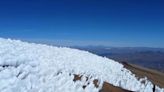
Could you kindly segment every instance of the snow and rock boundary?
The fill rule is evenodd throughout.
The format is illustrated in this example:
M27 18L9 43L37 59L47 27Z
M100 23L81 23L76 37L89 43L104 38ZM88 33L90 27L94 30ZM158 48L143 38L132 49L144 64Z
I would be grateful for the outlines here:
M1 86L0 87L0 92L98 92L101 88L102 83L105 81L115 86L118 86L125 89L133 91L142 92L152 92L153 85L149 80L145 79L138 80L131 72L123 67L123 65L113 60L98 56L88 52L64 47L60 47L50 46L42 44L29 43L16 40L6 39L0 38L0 82ZM95 87L93 84L89 84L84 90L82 87L85 83L85 81L77 82L73 82L73 74L78 74L83 75L88 77L93 76L89 81L93 81L95 79L99 79L99 87ZM159 88L155 91L160 92L164 92L164 89Z

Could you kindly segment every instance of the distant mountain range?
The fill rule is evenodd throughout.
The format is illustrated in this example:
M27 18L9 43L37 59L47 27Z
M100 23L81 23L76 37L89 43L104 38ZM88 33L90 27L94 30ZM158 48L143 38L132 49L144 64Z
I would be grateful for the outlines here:
M139 65L149 68L155 69L160 71L164 72L164 48L158 48L142 47L114 47L98 46L73 46L72 48L80 49L81 50L85 50L101 56L104 56L115 60L121 62L126 62Z

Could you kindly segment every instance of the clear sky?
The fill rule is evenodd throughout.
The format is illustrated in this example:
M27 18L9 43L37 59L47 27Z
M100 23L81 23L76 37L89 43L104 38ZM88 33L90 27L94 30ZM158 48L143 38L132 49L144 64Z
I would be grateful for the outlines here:
M164 47L164 0L0 0L0 37L9 38L19 39L38 42L44 42L62 45L98 45L117 46L126 47L130 46L137 47L135 46L154 47Z

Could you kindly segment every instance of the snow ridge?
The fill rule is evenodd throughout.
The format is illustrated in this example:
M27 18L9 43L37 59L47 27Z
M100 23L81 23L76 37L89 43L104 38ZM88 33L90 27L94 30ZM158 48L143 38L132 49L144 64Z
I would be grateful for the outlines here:
M24 42L17 40L6 39L0 38L0 84L1 84L0 88L0 92L98 92L101 88L104 81L105 81L116 86L118 86L128 90L140 92L152 92L153 84L149 81L147 79L142 79L138 80L130 71L124 68L122 64L118 63L113 60L98 56L85 51L63 47L57 47L40 44L30 43ZM84 75L81 81L73 82L74 74ZM97 89L92 82L94 79L98 79L99 83L99 87ZM157 87L156 92L164 92L164 89L158 88ZM91 83L84 89L81 87L84 85L88 83ZM85 79L85 75L90 78L87 80ZM141 82L144 80L144 83Z

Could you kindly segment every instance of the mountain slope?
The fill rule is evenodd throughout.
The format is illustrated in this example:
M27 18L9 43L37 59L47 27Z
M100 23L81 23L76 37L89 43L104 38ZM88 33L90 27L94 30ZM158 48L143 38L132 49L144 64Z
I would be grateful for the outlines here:
M1 37L0 40L0 84L4 84L0 86L0 92L97 92L101 90L104 82L132 91L145 92L152 92L153 84L149 80L143 79L138 80L134 75L121 64L116 62L113 60L98 56L85 51L73 49L62 47L58 47L50 46L39 44L22 42L18 40L2 39ZM82 75L81 81L74 82L73 80L75 74ZM157 88L156 91L159 92L163 92L164 89ZM93 82L96 78L98 87L95 86ZM85 85L87 86L84 89L83 86Z
M159 86L160 87L164 88L164 73L158 72L158 71L146 68L136 65L133 64L123 63L125 68L129 69L132 73L134 73L137 77L142 78L146 76L152 83Z

